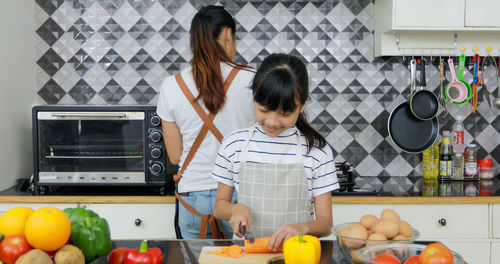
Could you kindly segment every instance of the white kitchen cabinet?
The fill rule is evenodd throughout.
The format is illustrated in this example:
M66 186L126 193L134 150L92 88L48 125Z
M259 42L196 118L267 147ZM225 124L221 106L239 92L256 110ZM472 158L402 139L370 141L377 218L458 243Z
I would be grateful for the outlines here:
M81 206L85 205L85 206L89 207L89 205L83 204L78 204L58 203L51 204L39 203L0 203L0 214L4 213L10 209L15 207L22 206L29 207L35 210L44 207L52 207L57 208L62 210L66 208Z
M455 239L489 239L489 213L488 204L462 204L458 205L452 204L417 204L399 205L395 205L395 211L399 214L402 219L408 219L408 222L420 232L420 240L426 240Z
M441 0L437 1L433 0L421 0L417 1L411 0L398 0L392 2L393 6L392 10L393 24L392 29L399 29L422 28L428 29L437 28L459 28L464 26L465 0ZM387 2L387 5L392 1L382 0L379 2ZM376 2L377 6L380 3Z
M492 220L493 218L492 225L492 237L495 239L500 239L500 204L492 204Z
M111 235L112 239L160 239L175 238L174 220L175 204L91 204L90 209L94 211L107 220L110 227Z
M490 263L500 263L500 241L493 241L491 244L491 258Z
M493 253L495 251L490 249L490 241L486 240L464 240L460 241L452 240L439 240L444 244L452 250L460 254L468 264L484 264L488 263L495 264L500 262L496 261L490 261L490 252Z
M492 27L496 28L500 27L500 17L498 13L500 9L500 1L496 0L467 0L465 7L465 27Z

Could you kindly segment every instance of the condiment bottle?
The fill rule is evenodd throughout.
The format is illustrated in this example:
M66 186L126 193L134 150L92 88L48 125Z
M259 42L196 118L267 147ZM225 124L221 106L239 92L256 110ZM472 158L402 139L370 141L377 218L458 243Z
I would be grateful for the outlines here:
M476 176L478 171L477 161L476 156L476 145L474 144L468 144L465 150L465 176L469 178L472 178Z
M451 178L452 174L453 166L452 167L453 162L452 158L453 158L452 146L451 144L450 135L450 131L443 131L443 137L439 155L440 157L440 170L439 177L442 179L447 179Z

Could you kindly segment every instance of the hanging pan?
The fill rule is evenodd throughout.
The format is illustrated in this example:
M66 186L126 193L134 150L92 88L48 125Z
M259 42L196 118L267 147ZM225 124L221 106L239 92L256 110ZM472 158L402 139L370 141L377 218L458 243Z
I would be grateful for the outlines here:
M389 136L398 147L404 151L410 153L420 153L431 146L437 138L439 131L439 123L437 117L427 120L422 120L415 117L410 108L409 102L406 101L399 104L391 113L388 120L388 128ZM411 94L415 93L416 87L415 80L416 64L415 60L411 60L410 65L410 80Z
M425 63L424 59L420 59L421 67L421 71L420 90L418 91L413 90L409 102L411 111L416 118L423 120L429 120L435 117L438 112L439 108L439 104L438 99L432 91L424 89L426 85L425 68Z

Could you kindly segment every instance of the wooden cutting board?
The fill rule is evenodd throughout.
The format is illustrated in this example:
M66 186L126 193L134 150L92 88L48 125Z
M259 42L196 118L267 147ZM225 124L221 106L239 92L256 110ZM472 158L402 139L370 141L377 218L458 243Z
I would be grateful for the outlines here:
M220 263L229 264L267 264L272 261L281 260L283 259L283 253L246 253L244 251L242 257L238 258L226 257L222 257L215 255L211 254L207 254L207 252L213 251L221 249L221 247L215 246L206 246L202 248L202 249L198 260L199 264L222 264Z

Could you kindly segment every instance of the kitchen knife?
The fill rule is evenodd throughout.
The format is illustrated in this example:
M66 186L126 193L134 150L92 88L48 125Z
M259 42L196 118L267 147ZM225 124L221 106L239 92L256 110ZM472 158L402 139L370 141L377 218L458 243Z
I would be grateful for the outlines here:
M246 225L241 225L240 227L240 231L243 235L244 236L244 240L248 240L251 243L253 243L255 238L253 237L251 237L251 233L247 231Z

